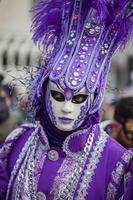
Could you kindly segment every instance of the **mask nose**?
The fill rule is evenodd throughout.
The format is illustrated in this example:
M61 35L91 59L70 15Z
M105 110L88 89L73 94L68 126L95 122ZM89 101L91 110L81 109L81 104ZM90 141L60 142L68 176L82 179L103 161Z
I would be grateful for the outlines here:
M61 110L63 114L68 114L72 112L71 102L69 101L65 101L63 105Z

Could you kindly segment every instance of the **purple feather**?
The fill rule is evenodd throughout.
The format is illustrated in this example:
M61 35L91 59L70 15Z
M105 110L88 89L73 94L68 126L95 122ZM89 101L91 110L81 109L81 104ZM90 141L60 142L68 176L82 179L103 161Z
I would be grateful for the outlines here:
M44 49L42 47L43 47L47 50L48 49L50 44L55 44L57 39L59 39L62 31L62 18L65 7L67 5L68 12L70 13L71 8L72 4L71 1L55 0L40 0L35 6L33 10L35 14L32 25L31 29L33 32L33 41L38 45L41 50L41 47L43 52ZM66 5L65 3L66 1Z
M47 50L50 44L55 44L55 49L62 34L62 26L63 20L68 20L70 23L74 2L74 0L40 0L37 4L34 9L35 15L33 19L32 29L33 33L33 39L35 43ZM93 7L97 12L97 18L103 23L107 24L107 29L111 26L116 18L121 11L123 13L119 19L120 25L117 31L117 35L115 43L115 47L124 46L132 36L133 26L133 7L125 8L126 4L131 2L131 0L83 0L82 12L82 16L81 23L83 24L86 16L89 10L89 7ZM41 107L41 103L40 100L39 95L42 91L41 85L45 79L43 68L38 72L38 75L35 80L31 84L31 89L32 87L31 93L33 113L37 113ZM69 17L62 20L63 13L67 10ZM55 42L55 38L58 40Z

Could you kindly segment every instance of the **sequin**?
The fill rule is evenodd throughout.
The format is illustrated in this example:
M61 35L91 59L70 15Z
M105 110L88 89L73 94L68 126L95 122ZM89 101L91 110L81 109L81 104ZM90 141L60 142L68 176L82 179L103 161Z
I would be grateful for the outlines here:
M95 27L96 32L99 32L100 31L100 27L98 26Z
M89 32L92 36L95 32L95 30L94 29L90 29Z
M59 62L63 64L64 62L64 60L62 60Z
M88 47L85 46L81 49L84 51L88 51Z
M65 55L64 57L65 59L68 58L68 55Z
M73 80L72 83L72 85L77 85L77 81Z
M91 82L95 82L95 78L93 77L91 77Z
M89 22L88 21L85 25L85 28L88 29L91 27L91 23Z
M74 72L74 76L78 77L79 75L79 73L78 72Z
M82 59L85 59L85 55L80 55L81 60Z
M58 66L57 71L61 70L61 67L59 67Z
M105 48L108 48L110 46L106 43L104 44Z

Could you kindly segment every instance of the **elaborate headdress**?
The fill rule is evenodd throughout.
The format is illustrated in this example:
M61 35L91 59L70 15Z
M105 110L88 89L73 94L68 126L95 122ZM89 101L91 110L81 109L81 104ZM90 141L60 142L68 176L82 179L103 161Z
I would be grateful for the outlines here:
M36 95L39 95L39 88L47 76L52 80L57 80L64 76L65 82L68 87L75 90L79 89L85 85L90 93L98 92L97 93L92 109L90 111L91 114L97 111L101 105L105 88L107 74L109 70L110 61L113 54L117 48L124 46L131 36L133 25L133 0L40 0L34 8L35 14L33 20L32 29L34 33L33 38L34 41L39 47L47 59L47 63L42 61L41 69L38 76L35 81Z

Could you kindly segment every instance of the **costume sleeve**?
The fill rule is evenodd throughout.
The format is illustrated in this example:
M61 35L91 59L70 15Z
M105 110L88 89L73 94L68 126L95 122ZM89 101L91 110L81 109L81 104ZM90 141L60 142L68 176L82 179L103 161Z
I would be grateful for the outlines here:
M122 156L120 160L117 162L115 167L113 171L111 176L111 180L108 186L107 193L107 199L110 200L132 200L133 198L133 154L132 152L127 150Z
M125 188L125 192L123 196L122 200L132 200L133 198L133 157L132 159L129 172L127 175L129 176L125 177L126 187Z
M5 166L4 165L0 159L0 198L1 200L5 198L7 188L8 182L8 177Z
M4 143L0 149L0 200L5 199L5 197L7 189L9 179L7 170L8 160L11 152L14 145L14 144L22 133L23 128L18 128L16 129L10 133L10 134L6 139Z
M34 125L28 125L24 124L13 131L11 133L6 139L4 143L0 149L0 200L5 199L5 197L7 189L8 184L10 177L8 177L8 175L10 176L8 171L9 159L11 155L12 149L13 151L14 146L16 146L16 143L22 135L23 138L25 132L26 133L27 133L26 130L32 128L34 128Z

